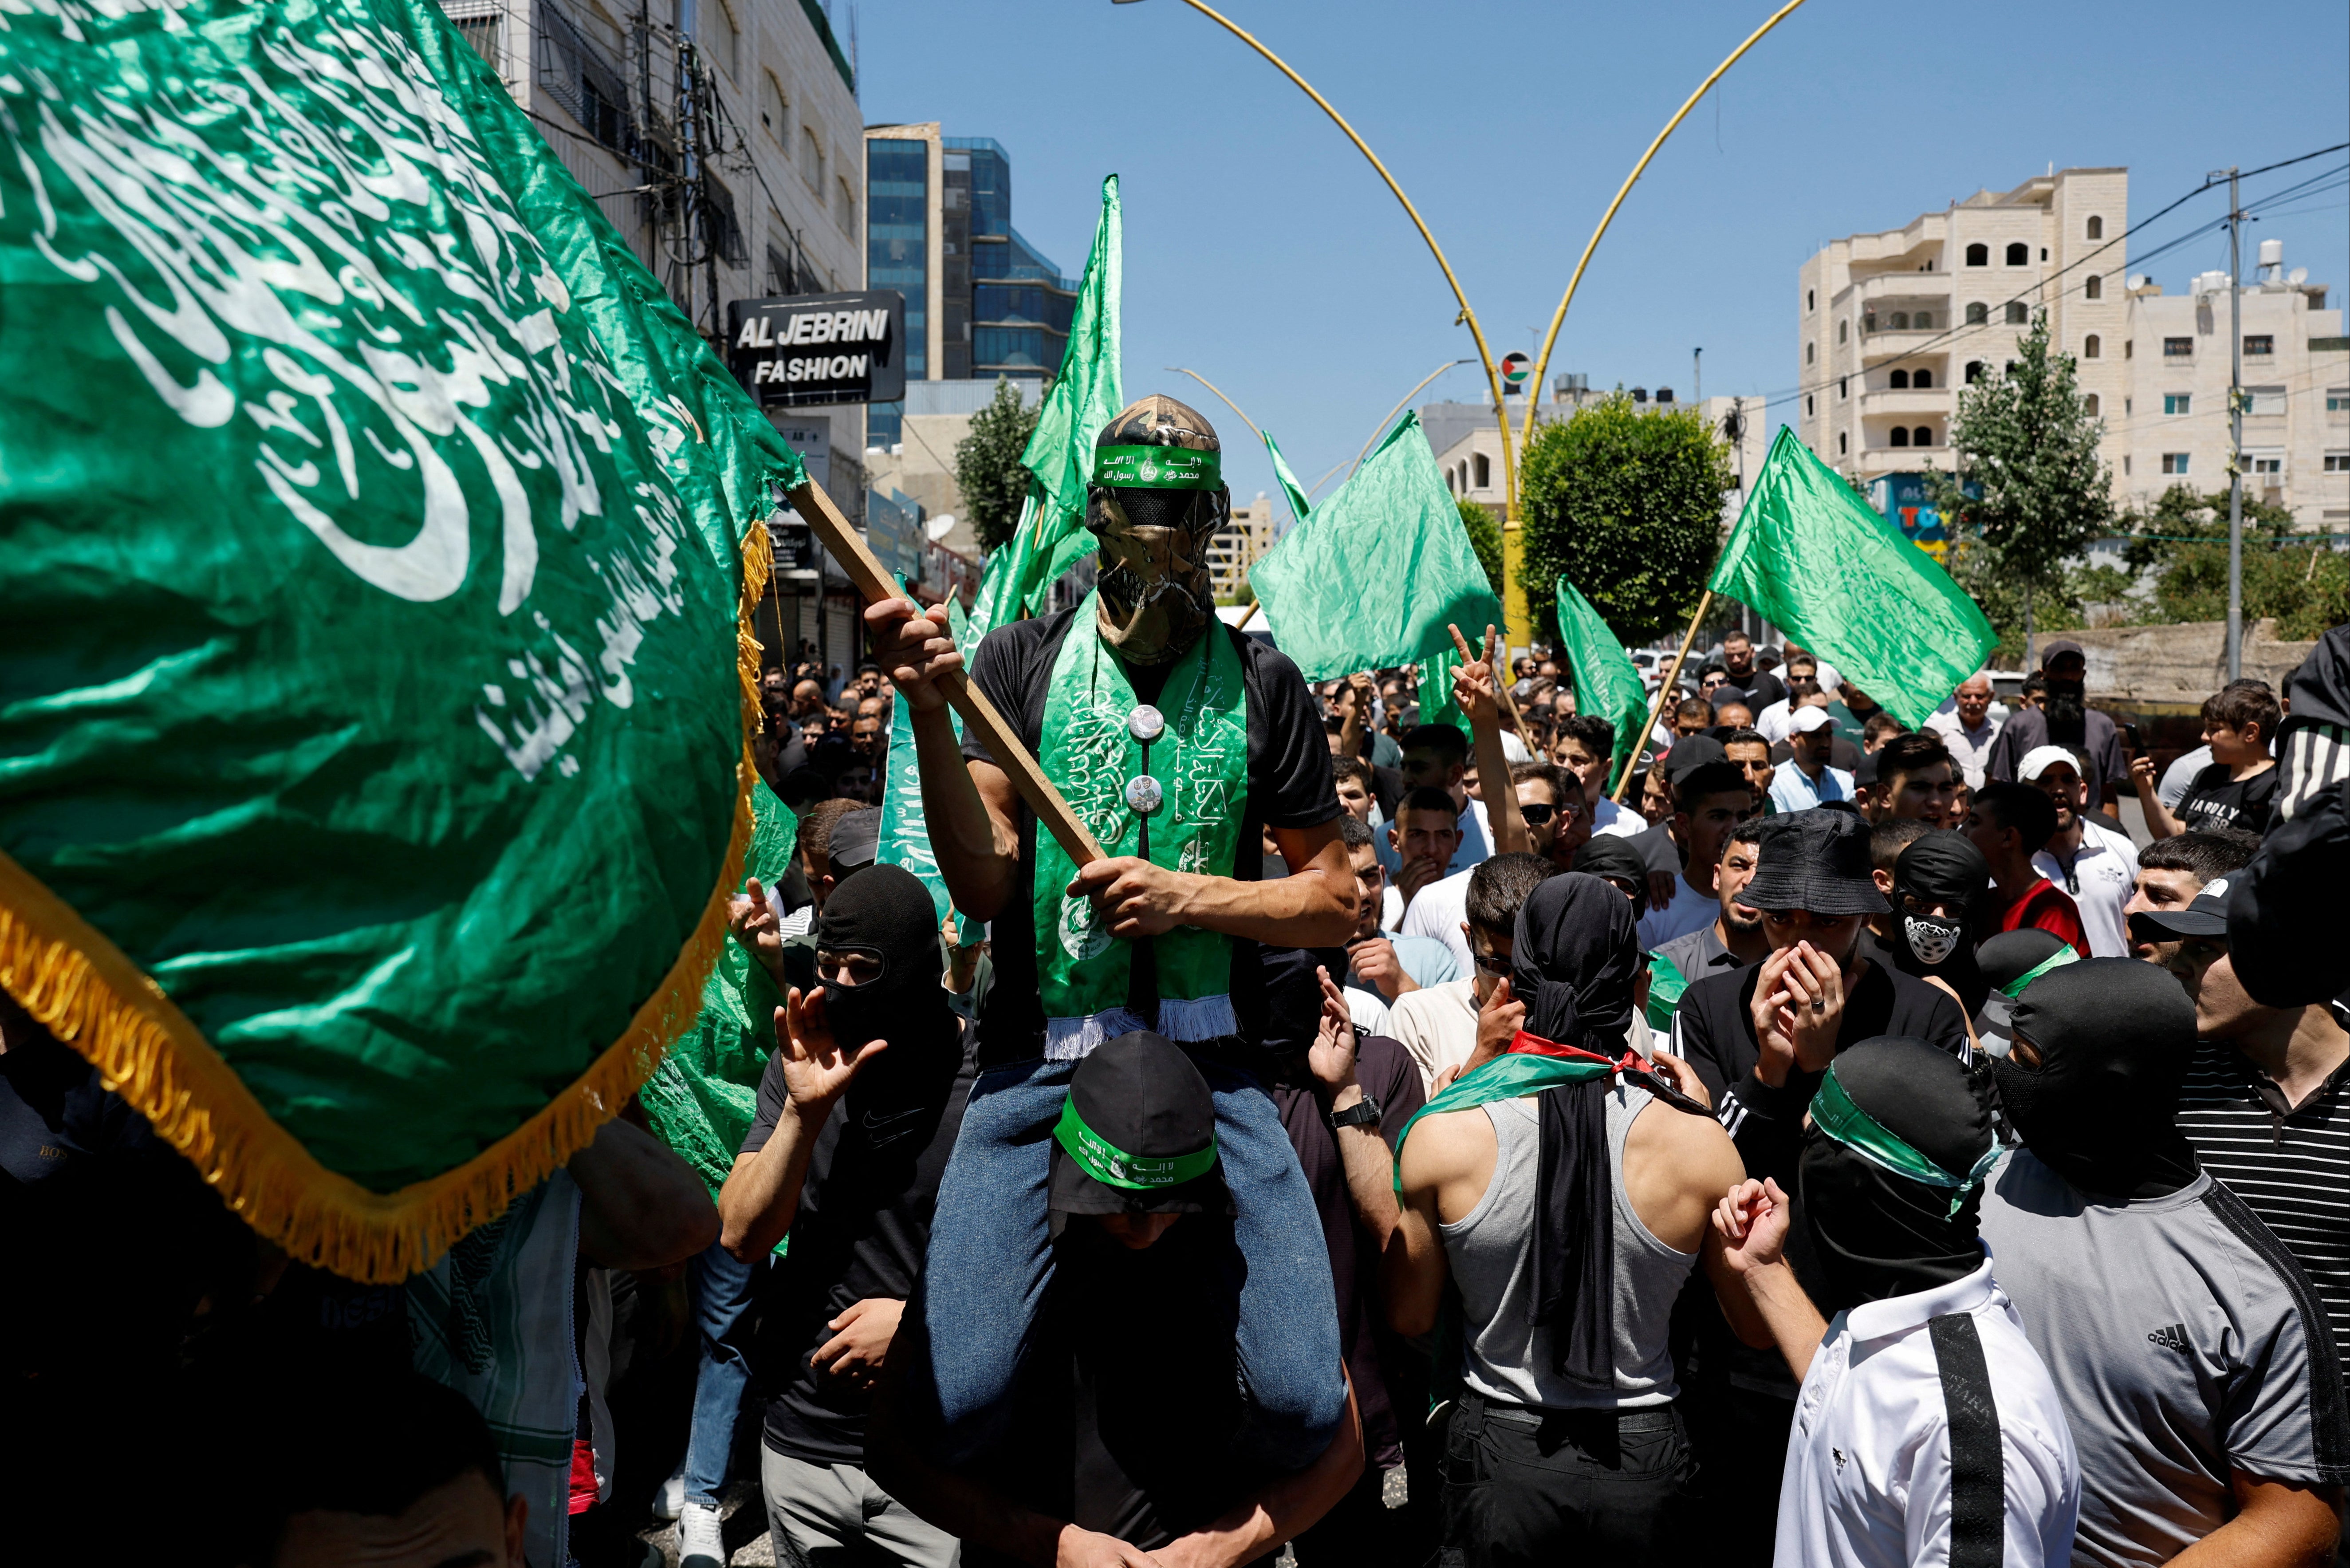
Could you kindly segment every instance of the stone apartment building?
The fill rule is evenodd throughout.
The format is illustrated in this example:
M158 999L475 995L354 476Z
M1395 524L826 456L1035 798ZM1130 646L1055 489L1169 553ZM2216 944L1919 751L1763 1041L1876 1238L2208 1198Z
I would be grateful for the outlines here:
M1960 388L2008 361L2036 309L2047 309L2054 345L2074 358L2078 385L2106 429L2101 452L2114 473L2117 503L2145 504L2175 482L2209 491L2227 484L2228 296L2224 278L2200 277L2187 296L2174 296L2126 270L2127 171L2115 167L2056 170L2002 193L1986 191L1896 229L1834 240L1799 269L1796 432L1815 453L1866 487L1892 515L1922 493L1922 471L1953 466L1949 437ZM2244 385L2252 395L2244 434L2248 489L2291 508L2303 526L2350 524L2350 369L2339 310L2325 309L2327 286L2282 275L2281 260L2243 292Z

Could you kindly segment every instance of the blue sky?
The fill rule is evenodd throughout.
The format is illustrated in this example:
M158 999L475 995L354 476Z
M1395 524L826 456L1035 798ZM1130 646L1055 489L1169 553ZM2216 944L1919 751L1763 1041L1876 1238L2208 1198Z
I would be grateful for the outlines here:
M2350 10L2336 0L2289 0L2260 7L1811 0L1742 59L1653 161L1593 259L1549 366L1592 382L1691 389L1691 348L1702 346L1706 393L1782 393L1794 383L1796 269L1823 243L2068 165L2127 165L2134 222L2231 163L2251 168L2350 140ZM946 134L993 136L1013 159L1014 224L1072 275L1083 265L1105 172L1121 174L1126 207L1125 382L1129 397L1163 389L1198 405L1223 429L1235 497L1274 489L1269 465L1222 405L1169 365L1199 369L1274 434L1305 483L1357 452L1386 410L1437 364L1474 351L1447 286L1399 207L1320 109L1245 47L1178 0L974 4L970 0L857 0L866 119L942 121ZM1669 5L1360 0L1232 0L1220 7L1286 58L1347 115L1411 195L1452 261L1494 351L1533 350L1605 203L1672 109L1772 7L1692 0ZM2350 295L2350 212L2338 182L2246 227L2246 272L2258 239L2282 239L2288 265ZM2176 292L2194 272L2227 265L2220 231L2139 266L2139 254L2225 212L2214 192L2130 239L2130 263ZM2339 153L2247 184L2246 201L2346 161ZM1484 379L1471 363L1418 399L1480 396Z

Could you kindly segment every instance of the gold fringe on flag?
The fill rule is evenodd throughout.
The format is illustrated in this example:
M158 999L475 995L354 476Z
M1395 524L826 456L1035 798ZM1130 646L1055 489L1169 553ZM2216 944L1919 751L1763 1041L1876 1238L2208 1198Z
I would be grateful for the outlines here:
M386 1195L376 1193L326 1168L271 1117L188 1018L118 948L5 853L0 853L0 986L39 1023L98 1066L104 1085L133 1107L218 1190L228 1208L294 1259L366 1283L396 1283L429 1267L463 1234L494 1218L588 1145L654 1071L667 1048L698 1015L704 985L728 937L727 904L740 883L753 825L751 735L759 721L760 650L753 618L772 571L772 543L763 521L743 537L737 649L744 730L733 831L717 883L696 927L660 985L588 1071L527 1121L459 1168Z

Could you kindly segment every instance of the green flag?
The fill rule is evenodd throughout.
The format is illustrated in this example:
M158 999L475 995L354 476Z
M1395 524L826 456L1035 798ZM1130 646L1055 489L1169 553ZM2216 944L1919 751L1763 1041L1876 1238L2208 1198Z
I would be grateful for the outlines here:
M1708 584L1713 592L1740 601L1785 629L1791 639L1824 658L1906 725L1917 728L1959 684L1981 668L1997 638L1978 606L1949 576L1783 426Z
M1263 437L1274 470L1289 504L1294 524L1304 524L1311 510L1311 504L1302 486L1290 468L1273 437L1267 432Z
M1615 726L1615 747L1607 778L1612 783L1626 757L1644 744L1649 701L1645 685L1614 633L1590 602L1562 575L1555 584L1555 608L1561 649L1572 670L1578 711L1605 718Z
M1021 460L1033 477L1018 530L1004 547L1014 554L1006 589L1030 616L1042 613L1055 581L1097 546L1084 524L1087 488L1091 479L1095 439L1124 404L1120 363L1122 217L1118 175L1105 178L1097 231L1076 293L1065 357L1040 408L1039 420ZM990 625L1014 618L1005 613Z
M402 1280L569 1158L634 1093L700 1007L752 830L747 618L766 577L765 514L804 470L476 54L428 0L184 1L162 9L25 0L0 37L0 987L80 1054L262 1233L296 1257L364 1281Z
M1417 419L1408 412L1359 469L1276 543L1253 566L1249 577L1278 645L1309 680L1457 657L1447 626L1455 623L1473 642L1503 617Z

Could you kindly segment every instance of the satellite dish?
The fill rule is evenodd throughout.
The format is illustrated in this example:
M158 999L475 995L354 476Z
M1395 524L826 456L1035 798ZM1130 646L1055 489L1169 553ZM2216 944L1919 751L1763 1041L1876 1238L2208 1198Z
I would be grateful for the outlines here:
M941 543L956 525L957 519L951 514L942 514L928 522L925 530L927 538L933 543Z
M2304 267L2294 268L2289 275L2287 281L2292 286L2299 286L2306 282L2308 275L2308 269Z

